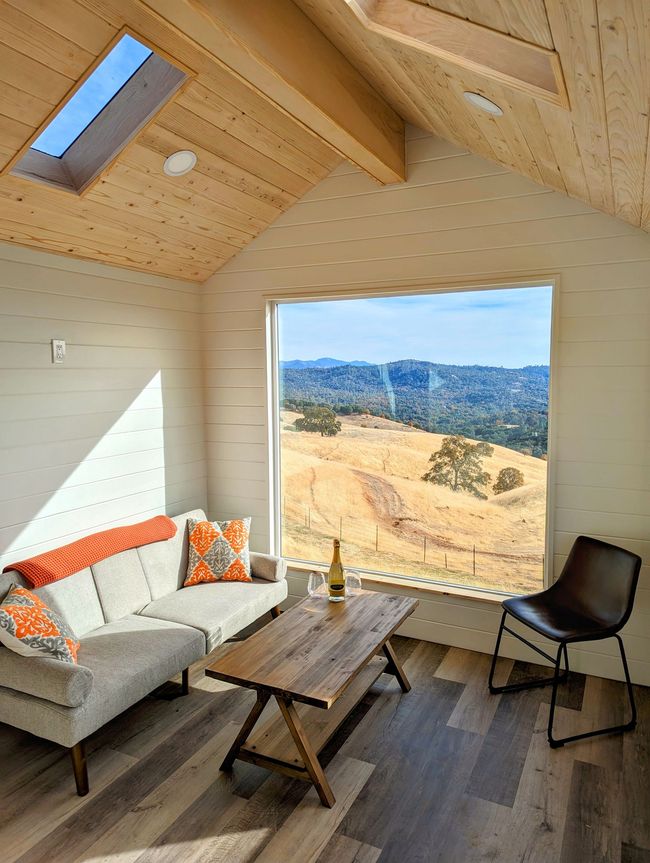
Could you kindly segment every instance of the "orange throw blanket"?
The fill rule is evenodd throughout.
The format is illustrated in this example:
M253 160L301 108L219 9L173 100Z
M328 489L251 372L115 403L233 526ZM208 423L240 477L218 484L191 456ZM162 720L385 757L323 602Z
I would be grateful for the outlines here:
M169 517L161 515L136 524L101 531L68 544L36 556L4 567L3 572L17 570L30 582L32 587L37 588L62 579L114 554L139 546L171 538L175 535L177 527Z

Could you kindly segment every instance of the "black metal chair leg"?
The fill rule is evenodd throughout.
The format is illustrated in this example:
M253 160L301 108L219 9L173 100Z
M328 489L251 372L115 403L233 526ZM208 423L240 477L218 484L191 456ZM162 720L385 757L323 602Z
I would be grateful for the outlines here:
M568 673L568 657L566 643L561 643L558 649L556 659L552 693L549 714L549 718L547 732L548 742L552 748L557 748L563 746L564 742L559 740L555 740L552 733L553 729L555 709L556 705L559 672L562 654L564 653L565 659L565 666Z
M564 646L565 662L565 670L560 674L557 670L552 677L539 678L514 684L507 684L500 686L494 686L493 679L499 650L504 630L550 662L555 663L554 658L505 625L506 617L508 612L504 611L502 617L494 652L489 677L489 690L491 694L514 692L551 685L563 682L567 679L569 672L568 655Z
M503 632L507 612L504 610L501 620L492 660L489 676L489 689L490 693L495 694L500 690L493 685L493 680L498 654Z
M626 725L626 730L631 730L636 727L637 717L637 713L632 684L623 642L620 636L616 634L616 638L618 642L625 676L627 689L631 710L631 721Z
M554 748L559 748L567 743L602 735L620 733L634 729L636 725L637 715L632 685L623 642L619 634L614 635L618 642L632 715L629 722L620 725L603 728L592 731L557 739L552 736L555 706L555 686L553 694L549 716L548 733L549 744ZM558 665L560 652L558 650ZM563 646L566 654L566 645Z

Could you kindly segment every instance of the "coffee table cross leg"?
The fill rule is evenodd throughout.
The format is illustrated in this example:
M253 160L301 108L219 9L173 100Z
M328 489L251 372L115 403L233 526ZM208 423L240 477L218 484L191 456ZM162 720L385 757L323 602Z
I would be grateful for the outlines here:
M276 699L300 755L312 782L315 787L322 804L331 809L335 802L335 798L326 776L320 763L318 757L309 740L293 703L290 699L276 695Z
M221 770L226 771L231 770L239 751L246 741L253 729L270 698L270 693L258 691L256 701L241 728L220 767Z
M404 693L410 692L411 686L400 662L395 653L390 641L386 641L383 647L383 651L388 661L385 672L391 674L396 677L401 688Z

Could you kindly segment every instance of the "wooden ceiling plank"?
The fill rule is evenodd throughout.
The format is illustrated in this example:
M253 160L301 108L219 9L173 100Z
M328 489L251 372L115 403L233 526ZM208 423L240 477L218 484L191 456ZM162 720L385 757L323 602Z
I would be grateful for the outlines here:
M269 216L259 217L241 211L217 195L210 196L200 193L201 187L197 189L196 185L185 185L182 181L185 177L175 177L171 183L160 171L161 163L157 154L143 148L115 166L108 175L112 182L134 191L140 189L142 194L153 200L161 201L198 217L212 222L214 229L232 229L242 236L253 237L269 220ZM158 164L158 168L154 170L149 169L150 160L141 158L142 150ZM218 191L222 194L231 194L234 190L221 184ZM274 218L280 211L275 210L270 218Z
M498 161L513 170L522 172L537 182L542 183L541 175L535 159L521 131L516 116L511 112L505 111L501 117L470 109L462 94L467 91L477 91L499 105L505 105L507 101L507 93L492 81L485 81L470 72L464 72L459 75L456 69L450 64L442 64L450 83L450 89L455 93L458 109L463 105L484 138L489 141Z
M220 99L218 94L196 82L192 82L178 100L179 104L199 115L218 128L275 161L281 159L283 164L293 172L312 183L318 182L323 175L323 166L290 144L275 132L260 126L243 112L234 110L232 106Z
M210 252L197 242L196 238L176 229L171 230L162 223L150 218L146 219L93 201L81 200L63 192L29 184L30 188L26 190L24 182L16 178L10 178L14 182L0 186L0 195L4 218L30 225L56 225L57 230L67 229L69 238L95 238L98 243L105 242L115 247L125 246L125 227L128 231L128 248L190 265L197 264L208 268L215 259L223 260L223 255Z
M298 198L311 188L312 184L286 168L280 163L267 157L223 131L215 127L198 115L177 104L167 106L158 119L156 124L177 134L199 142L207 150L256 176L266 179Z
M483 0L414 0L468 20L508 34L512 36L550 49L554 47L549 25L543 0L528 0L524 3L507 0L492 0L488 3Z
M546 103L539 102L536 106L543 124L549 143L557 161L565 188L568 195L589 204L590 198L583 163L575 136L573 123L570 116L564 111Z
M559 56L553 51L441 11L427 4L414 3L409 0L346 0L365 28L416 50L428 53L444 62L456 64L461 71L471 71L499 84L521 90L536 98L547 100L554 104L567 106L567 98Z
M73 0L24 0L4 0L30 18L84 49L94 56L98 56L116 34L118 28L112 26L100 17Z
M403 121L297 6L289 0L261 4L252 0L152 0L147 5L191 38L206 51L255 86L261 94L318 135L337 151L382 183L400 182L405 178Z
M644 176L648 146L650 74L650 5L642 0L599 0L597 9L598 13L603 79L609 143L613 182L614 211L617 216L633 224L640 225L642 220Z
M232 106L230 110L240 111L261 127L274 131L288 143L324 168L331 170L341 162L341 156L317 136L307 130L264 98L249 84L235 76L223 67L215 63L212 71L201 75L201 83L215 94L226 104Z
M526 97L522 93L511 91L503 96L505 102L509 107L513 116L517 117L520 131L527 142L530 151L535 153L535 159L543 184L551 188L566 194L567 190L561 170L539 110L539 103ZM567 113L559 109L548 106L559 115Z
M74 84L73 80L61 74L26 55L0 42L0 79L5 85L18 89L43 100L52 106L58 104Z
M1 80L3 76L0 70L0 113L18 120L32 128L38 128L52 111L54 104L43 99L12 86L8 86Z
M74 81L78 80L97 55L87 51L73 42L53 31L7 3L1 3L0 8L0 42L11 47L20 46L20 51L37 61Z
M251 217L272 220L296 199L273 184L250 174L204 149L196 142L189 142L184 138L154 123L140 138L131 150L138 153L138 164L144 171L161 173L164 158L170 153L188 146L194 150L197 156L197 165L191 173L181 178L176 178L177 183L191 192L196 189L199 193ZM124 161L129 165L131 153L126 153ZM139 145L148 152L147 156L139 149Z
M18 119L0 114L0 140L4 146L10 149L14 153L32 133L32 127Z
M167 260L155 254L140 253L130 248L126 248L123 243L119 246L112 247L93 238L89 244L72 235L64 229L58 231L49 220L46 225L29 224L4 218L0 222L0 239L6 242L28 247L42 249L44 245L49 252L69 257L71 256L93 261L99 261L113 265L192 281L203 282L212 273L208 267L189 266L178 261Z
M161 179L157 184L150 175L145 174L124 164L118 164L94 187L98 192L97 199L114 196L115 200L121 202L133 212L137 212L138 205L168 215L170 225L177 221L179 226L208 237L222 238L232 245L241 247L250 241L264 223L254 223L250 220L233 218L226 221L228 214L225 208L209 208L210 201L205 200L205 206L201 207L198 195L196 207L188 207L187 198L174 198L173 189ZM224 216L224 221L219 221L219 216ZM235 225L228 222L240 222Z
M562 56L568 59L565 65L565 78L570 100L575 137L581 154L591 205L596 208L610 213L614 212L612 177L601 64L597 14L595 0L546 0L546 7L554 43Z

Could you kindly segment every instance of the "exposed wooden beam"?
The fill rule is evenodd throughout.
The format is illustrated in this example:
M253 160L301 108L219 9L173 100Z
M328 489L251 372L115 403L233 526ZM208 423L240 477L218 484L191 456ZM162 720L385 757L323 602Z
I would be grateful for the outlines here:
M402 119L300 9L290 0L140 0L148 7L252 85L258 92L381 183L394 183L405 180L404 129Z
M439 59L453 63L462 68L556 105L568 107L568 100L559 56L556 51L536 45L412 0L344 0L367 29L384 37L430 54Z

